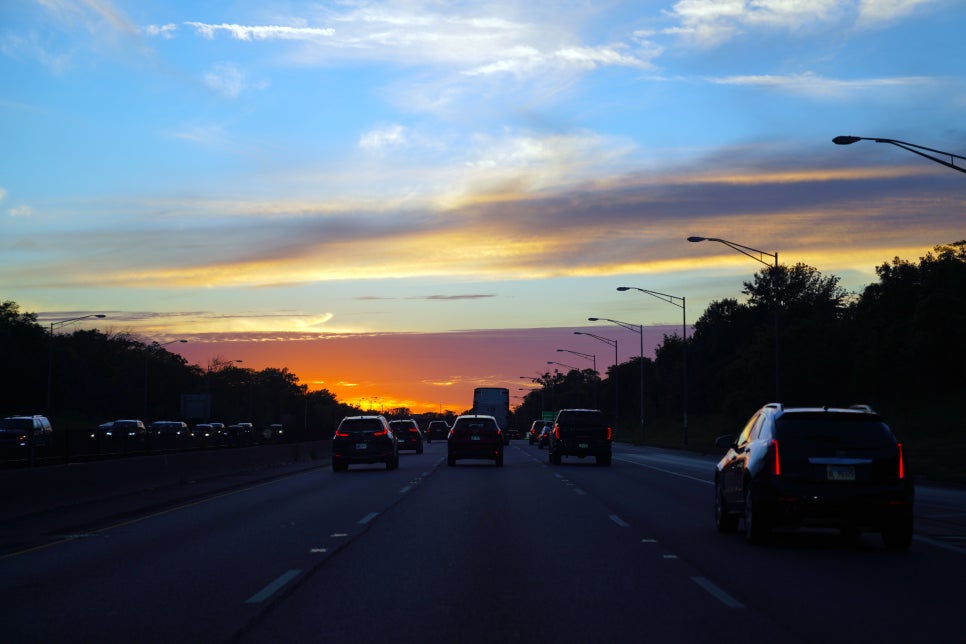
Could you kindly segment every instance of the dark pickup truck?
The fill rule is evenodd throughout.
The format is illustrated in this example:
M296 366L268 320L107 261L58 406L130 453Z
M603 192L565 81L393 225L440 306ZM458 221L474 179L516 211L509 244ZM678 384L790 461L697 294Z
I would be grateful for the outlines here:
M584 409L563 409L558 412L550 437L549 448L549 463L560 464L564 455L581 457L594 456L598 465L610 466L612 458L612 430L600 410Z

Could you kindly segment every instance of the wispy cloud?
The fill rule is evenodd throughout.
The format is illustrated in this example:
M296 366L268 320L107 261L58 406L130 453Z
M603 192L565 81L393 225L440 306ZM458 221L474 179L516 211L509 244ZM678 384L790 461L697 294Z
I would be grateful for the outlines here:
M204 82L206 86L228 98L237 98L240 94L249 89L264 89L268 84L264 82L253 82L249 81L247 74L239 65L229 62L214 63L211 68L204 76Z
M665 14L679 24L666 29L664 33L683 37L693 43L708 47L719 45L749 30L764 29L789 33L809 33L817 29L828 29L832 25L873 27L905 17L926 6L937 4L937 0L680 0Z
M790 75L746 75L712 78L707 78L708 82L715 84L765 87L792 93L814 96L833 97L844 97L855 96L856 91L882 89L914 90L936 85L940 82L936 78L924 77L904 77L853 79L834 79L811 73Z
M198 22L186 22L185 24L192 27L202 36L211 40L220 32L225 32L235 39L245 41L290 40L313 40L332 36L336 31L331 28L299 27L272 25L261 26L232 24L210 24Z

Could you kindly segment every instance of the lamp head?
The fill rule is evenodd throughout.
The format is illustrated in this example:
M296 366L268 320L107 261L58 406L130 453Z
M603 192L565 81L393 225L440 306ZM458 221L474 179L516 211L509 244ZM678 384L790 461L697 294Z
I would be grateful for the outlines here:
M620 292L626 291L631 289L631 287L621 286L616 288L617 291L622 291Z
M833 139L833 143L837 145L849 145L861 140L861 137L851 136L837 136Z
M594 317L590 317L589 316L588 321L599 321L600 319L601 318Z
M693 242L699 242L707 240L709 238L698 236L689 236L686 241Z

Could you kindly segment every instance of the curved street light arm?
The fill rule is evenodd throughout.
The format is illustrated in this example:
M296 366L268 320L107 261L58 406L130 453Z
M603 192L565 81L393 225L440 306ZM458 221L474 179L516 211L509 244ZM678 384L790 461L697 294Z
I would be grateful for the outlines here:
M558 362L552 361L547 361L548 366L549 365L558 365L572 370L579 371L581 370L577 367L570 365Z
M586 335L607 343L616 348L617 344L617 340L612 339L586 332L574 331L574 334L579 335Z
M640 334L642 333L642 325L636 325L620 321L607 318L600 318L592 317L587 319L590 321L605 321L613 323L626 329Z
M769 252L735 243L724 239L695 236L691 236L686 239L690 242L712 241L721 243L769 267L773 266L761 258L765 256L773 258L775 267L778 267L778 254Z
M671 295L637 287L620 286L615 290L624 292L622 291L634 290L651 295L666 302L681 308L685 307L686 298L684 297ZM676 300L680 300L680 302L674 301Z
M848 145L860 141L872 141L878 143L884 143L891 144L945 166L962 172L966 172L966 167L956 165L953 159L958 159L966 161L966 156L963 156L948 152L934 149L919 145L893 139L872 137L838 136L833 139L833 143L840 145ZM921 151L922 150L944 156L949 157L949 161L934 156Z
M588 354L566 349L559 348L555 350L558 352L565 352L573 354L590 360L595 359L596 356L593 354Z

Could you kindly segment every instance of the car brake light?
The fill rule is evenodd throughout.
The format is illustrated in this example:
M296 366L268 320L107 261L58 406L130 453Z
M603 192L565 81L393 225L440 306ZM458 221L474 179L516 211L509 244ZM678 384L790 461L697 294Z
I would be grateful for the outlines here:
M382 436L386 436L388 433L388 431L384 429L383 430L374 432L373 435L377 437Z
M412 428L412 426L409 430L410 433L417 433L420 431L416 428Z
M555 424L554 426L553 433L555 437L559 439L560 437L560 429L559 424Z
M897 443L898 451L898 477L901 479L905 479L906 476L904 460L904 452L902 442Z
M781 469L779 451L779 445L777 440L773 439L771 442L771 446L774 452L773 469L773 473L776 477L781 475Z
M609 425L607 428L606 436L608 441L612 440L612 429Z
M336 436L341 437L348 437L350 433L337 431L336 434Z

